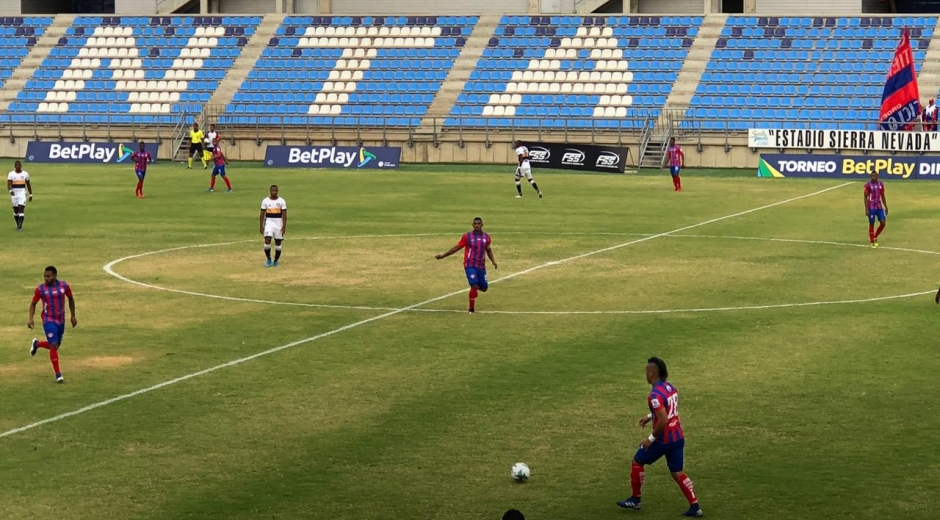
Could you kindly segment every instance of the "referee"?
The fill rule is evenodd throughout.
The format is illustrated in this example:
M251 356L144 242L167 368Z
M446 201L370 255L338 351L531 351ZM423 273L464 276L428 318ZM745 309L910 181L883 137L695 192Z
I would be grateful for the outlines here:
M205 170L208 164L203 152L203 145L204 133L199 128L199 124L194 122L192 130L190 132L190 137L191 141L188 162L188 169L192 168L193 160L196 156L201 160Z

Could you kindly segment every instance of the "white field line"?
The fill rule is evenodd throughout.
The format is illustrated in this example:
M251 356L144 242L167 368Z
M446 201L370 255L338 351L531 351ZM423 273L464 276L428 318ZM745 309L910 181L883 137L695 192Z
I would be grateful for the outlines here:
M24 432L43 425L55 422L144 394L219 370L237 365L284 350L305 344L349 330L457 295L465 293L464 288L405 307L393 310L362 320L307 338L269 349L179 377L61 414L0 433L1 438ZM542 269L635 244L678 233L717 222L745 215L825 193L852 184L851 181L808 194L725 216L712 219L666 232L652 235L621 244L556 261L548 262L514 273L493 281L493 283L510 279ZM119 261L114 261L107 265L113 265Z

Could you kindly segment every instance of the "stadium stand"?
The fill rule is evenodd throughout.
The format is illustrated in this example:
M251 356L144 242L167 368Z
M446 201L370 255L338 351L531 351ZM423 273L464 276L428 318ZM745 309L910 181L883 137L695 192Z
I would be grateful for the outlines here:
M173 124L179 120L179 114L199 112L260 22L260 17L238 16L205 16L175 17L78 17L9 108L12 122L112 123Z
M0 22L0 89L4 86L5 82L13 73L30 51L37 41L44 33L45 29L52 23L52 17L1 17Z
M767 128L795 127L814 128L872 129L878 119L882 92L888 70L903 27L909 27L918 73L937 22L937 17L754 17L732 16L728 19L699 83L686 114L687 122L704 130L745 130L758 125Z
M505 127L514 125L523 127L624 128L638 127L644 121L635 114L657 115L663 106L702 21L700 16L504 16L463 92L458 98L445 125Z
M412 127L418 126L478 20L477 16L383 17L360 17L340 16L326 17L290 16L285 19L220 119L220 123L246 125L260 124L389 126Z

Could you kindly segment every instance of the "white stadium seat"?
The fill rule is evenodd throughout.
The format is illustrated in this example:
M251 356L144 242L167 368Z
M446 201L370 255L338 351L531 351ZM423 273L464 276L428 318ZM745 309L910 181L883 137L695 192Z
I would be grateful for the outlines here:
M494 107L488 105L483 107L483 110L482 115L485 116L492 116L494 111Z

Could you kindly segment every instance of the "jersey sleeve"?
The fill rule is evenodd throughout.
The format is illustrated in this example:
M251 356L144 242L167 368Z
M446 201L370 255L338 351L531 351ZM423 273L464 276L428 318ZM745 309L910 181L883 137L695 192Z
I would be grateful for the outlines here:
M13 179L13 172L9 172L11 173L8 173L8 181L12 181Z
M461 237L457 244L458 247L461 248L465 247L467 244L467 239L465 234L461 236Z
M64 294L68 297L73 297L73 294L70 286L68 283L64 283L65 287Z
M649 394L648 399L648 404L650 409L655 412L661 409L665 409L665 404L664 400L660 394L654 392Z
M260 208L262 211L266 210L266 200L262 200L262 202L260 206Z
M40 287L37 287L34 292L34 294L32 298L32 303L34 304L40 301L41 299L41 294L39 288Z
M288 210L287 209L286 199L281 198L281 209L284 211Z
M869 196L871 192L871 190L869 184L866 183L865 187L864 188L864 194L865 196Z

